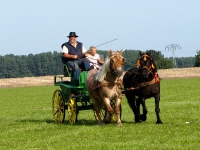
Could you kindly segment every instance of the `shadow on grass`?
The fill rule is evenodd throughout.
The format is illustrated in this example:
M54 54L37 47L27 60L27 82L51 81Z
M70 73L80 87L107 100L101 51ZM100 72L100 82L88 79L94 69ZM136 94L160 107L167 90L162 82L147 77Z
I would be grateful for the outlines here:
M82 119L78 120L76 124L73 125L80 126L84 126L82 125L87 126L93 126L97 125L98 121L97 123L97 120L89 120L85 119ZM68 120L66 121L65 122L66 125L71 125L69 121Z
M16 120L16 122L21 122L28 123L26 122L31 123L40 123L55 124L59 124L68 125L72 125L72 124L70 124L71 123L67 120L64 121L64 123L57 123L52 119L46 119L42 120L34 119L24 119L22 120ZM90 120L80 119L82 120L78 120L76 124L74 124L73 125L77 126L84 126L82 125L88 126L92 126L97 125L97 121L95 120Z
M53 124L57 125L56 124L60 125L59 124L65 125L69 126L68 125L72 126L70 125L79 126L94 126L98 125L98 121L96 120L90 120L82 119L78 120L76 124L70 124L70 123L67 119L62 123L57 123L52 119L36 120L38 119L24 119L22 120L16 120L16 122L22 122L27 123L25 122L32 123L42 123ZM122 119L122 124L135 124L135 122L131 121L123 121ZM109 123L110 124L116 124L116 121L111 121L113 122Z
M24 122L35 123L44 123L45 122L49 124L55 123L54 120L46 119L47 120L43 120L29 119L25 119L21 120L16 120L16 122L22 122L26 123Z
M97 121L95 120L90 120L80 119L82 120L78 120L77 123L73 124L70 124L69 120L66 120L62 123L57 123L53 120L45 120L46 123L51 124L57 124L68 125L66 126L70 125L71 127L71 125L76 126L93 126L97 125Z

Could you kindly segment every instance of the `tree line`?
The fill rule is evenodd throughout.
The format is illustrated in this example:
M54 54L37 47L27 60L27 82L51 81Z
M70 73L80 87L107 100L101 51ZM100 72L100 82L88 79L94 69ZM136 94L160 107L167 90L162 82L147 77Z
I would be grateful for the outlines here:
M62 69L61 54L55 51L53 53L49 52L37 54L33 55L34 54L29 54L27 57L26 55L16 56L12 54L7 55L3 56L0 56L0 78L8 78L23 77L38 76L42 76L58 74L62 74Z
M10 54L3 56L0 55L0 78L13 78L20 77L41 76L52 75L63 74L63 67L61 59L61 53L59 52L54 51L53 53L51 52L47 52L38 54L20 55L16 55ZM173 63L172 58L165 58L163 54L159 51L152 50L152 55L158 69L164 69L173 68ZM176 58L178 68L192 67L196 66L200 66L200 49L195 56L196 57L186 57ZM123 51L123 53L124 58L125 56L126 62L123 69L127 70L136 66L136 60L138 59L139 55L139 50L127 50ZM109 54L109 52L104 50L99 50L96 52L100 54L106 58Z
M153 58L158 69L166 69L173 68L174 66L173 62L173 58L172 57L166 58L164 56L161 52L161 51L150 50ZM126 60L126 64L124 65L124 69L127 70L132 67L136 66L136 62L139 57L139 51L141 50L126 50L124 51L123 52L123 56L124 56ZM176 57L176 67L179 68L183 68L194 67L195 65L195 57ZM98 53L103 55L104 57L104 58L108 55L108 51L98 51ZM198 66L197 64L196 66ZM200 61L200 58L199 59Z

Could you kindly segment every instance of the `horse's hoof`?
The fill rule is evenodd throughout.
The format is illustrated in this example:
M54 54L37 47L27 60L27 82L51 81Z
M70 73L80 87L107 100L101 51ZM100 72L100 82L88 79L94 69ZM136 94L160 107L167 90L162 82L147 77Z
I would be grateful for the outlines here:
M111 123L112 122L108 120L104 120L104 123L107 124Z
M146 121L147 117L145 114L141 114L143 115L140 115L140 119L143 121Z
M140 118L135 118L135 123L140 123L141 122Z
M122 126L122 123L118 123L116 124L118 127Z
M106 124L102 122L103 123L98 123L99 126L102 126Z
M162 121L157 121L156 124L163 124Z
M139 120L135 121L135 123L142 123L140 122L142 121Z

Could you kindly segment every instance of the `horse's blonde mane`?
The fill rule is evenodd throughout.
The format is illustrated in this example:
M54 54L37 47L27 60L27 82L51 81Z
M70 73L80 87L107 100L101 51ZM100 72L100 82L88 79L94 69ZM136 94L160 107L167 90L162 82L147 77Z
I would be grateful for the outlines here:
M96 77L96 80L101 81L103 81L105 76L106 76L106 73L110 71L110 58L108 57L107 56L106 60L99 71Z

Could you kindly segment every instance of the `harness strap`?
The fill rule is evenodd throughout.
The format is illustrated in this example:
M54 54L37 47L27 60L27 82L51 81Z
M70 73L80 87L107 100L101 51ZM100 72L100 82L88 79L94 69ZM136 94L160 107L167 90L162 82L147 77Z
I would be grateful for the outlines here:
M135 87L126 88L125 91L135 90L139 90L138 89L146 86L151 85L155 83L156 83L155 80L155 79L154 77L151 81L147 82L143 82L137 85L139 86Z
M153 84L155 83L155 79L154 77L151 81L147 82L143 82L138 85L140 87L142 87Z
M93 87L95 88L91 91L93 91L102 87L116 86L118 86L119 89L123 89L122 88L123 83L121 79L118 79L118 80L114 82L107 80L101 82L97 81L98 82L96 87Z

